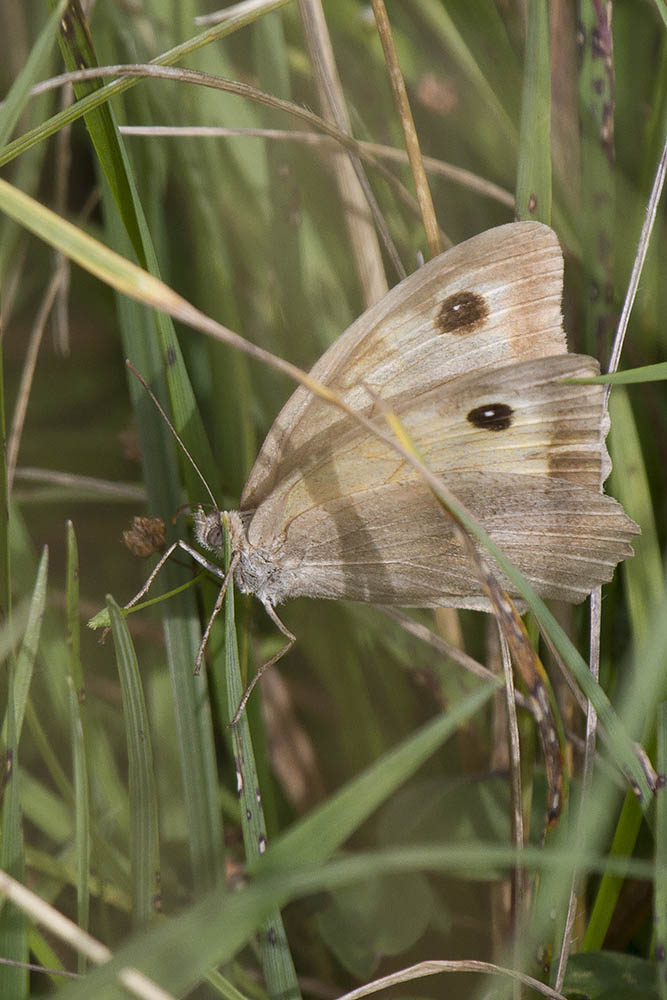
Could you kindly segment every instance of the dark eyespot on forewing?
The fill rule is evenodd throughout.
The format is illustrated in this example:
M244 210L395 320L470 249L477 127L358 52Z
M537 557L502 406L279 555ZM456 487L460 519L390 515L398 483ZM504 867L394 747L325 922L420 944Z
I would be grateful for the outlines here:
M471 410L467 415L468 421L476 427L487 430L499 431L508 429L512 425L513 412L512 407L505 403L494 402L477 407Z
M485 297L474 291L464 290L453 294L446 298L439 307L436 319L436 326L441 333L467 334L472 332L489 316L489 307Z

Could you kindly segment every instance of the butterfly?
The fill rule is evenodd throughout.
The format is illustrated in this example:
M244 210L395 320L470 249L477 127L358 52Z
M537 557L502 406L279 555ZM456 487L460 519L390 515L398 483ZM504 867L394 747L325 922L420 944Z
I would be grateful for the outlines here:
M563 258L556 234L540 222L516 222L488 230L443 253L406 278L352 324L319 359L310 376L340 395L349 409L387 430L381 408L392 410L430 468L474 516L541 596L578 603L612 576L616 565L633 554L631 539L640 531L618 503L600 490L612 467L604 444L609 425L602 385L571 384L563 381L600 374L596 359L568 353L562 322ZM420 607L490 609L474 561L418 471L372 431L300 385L287 402L268 433L241 496L239 510L227 513L238 589L256 595L290 638L273 610L281 602L302 596ZM194 531L199 545L221 555L220 513L197 511ZM498 580L512 593L510 582L499 571Z

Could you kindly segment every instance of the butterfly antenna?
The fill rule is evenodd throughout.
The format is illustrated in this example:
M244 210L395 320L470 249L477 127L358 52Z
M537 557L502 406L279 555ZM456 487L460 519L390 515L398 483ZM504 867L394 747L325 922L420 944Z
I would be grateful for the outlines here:
M126 359L126 365L134 375L138 379L165 421L167 425L197 474L211 500L214 509L219 510L217 503L208 484L189 451L157 398L143 377L128 359Z

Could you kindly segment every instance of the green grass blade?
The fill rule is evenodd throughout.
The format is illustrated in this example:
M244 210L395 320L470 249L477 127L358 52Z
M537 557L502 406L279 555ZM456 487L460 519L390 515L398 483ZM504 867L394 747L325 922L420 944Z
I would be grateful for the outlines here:
M214 878L222 878L222 833L217 803L215 754L205 677L194 677L194 666L200 639L199 622L193 593L183 593L162 606L165 645L173 694L183 791L191 829L188 842L196 891L204 891ZM170 398L179 411L172 411L177 426L182 423L190 448L206 469L211 450L201 445L205 435L171 322L163 323L159 315L155 319L134 302L118 296L117 305L126 352L164 401L163 375L167 356L175 361L169 368ZM171 518L183 501L180 467L193 489L193 500L199 499L200 484L190 467L181 466L171 434L141 385L133 377L129 387L137 415L145 477L152 500L149 511L162 517L168 526L168 542L174 541L176 531ZM175 590L189 575L171 559L164 568L161 581L168 590ZM118 246L128 245L118 218L111 205L108 215L113 242Z
M651 749L654 745L656 718L653 708L667 698L667 680L663 666L667 655L667 593L660 602L654 607L652 616L648 621L646 632L637 649L624 691L623 706L624 716L630 719L635 732L642 729L643 745ZM626 874L615 870L604 873L597 892L582 945L584 951L596 951L602 947L611 922ZM615 829L609 853L610 859L629 857L635 847L642 820L642 811L633 794L627 792Z
M86 723L85 692L80 651L79 584L79 563L76 539L73 524L69 521L66 527L67 539L66 592L69 659L68 684L69 693L74 801L74 850L76 869L77 925L86 931L89 925L90 908L91 805L89 791L89 772L87 754L90 736ZM83 974L86 970L87 965L83 956L78 955L78 973Z
M87 128L115 206L139 263L151 273L159 276L157 257L139 198L129 160L109 105L105 103L89 111L85 117ZM148 369L145 349L136 334L140 327L132 327L135 334L125 339L130 358L143 367L144 377L157 379L157 373L164 364L176 428L181 432L187 426L189 440L204 470L210 470L213 464L205 433L202 426L171 320L161 313L155 318L161 351ZM62 48L69 69L97 66L89 29L81 8L76 6L69 9L66 20L67 30L63 31ZM111 203L107 197L106 206L114 245L125 249L120 227L114 225ZM82 98L103 88L99 80L74 85L77 97ZM193 493L196 480L192 469L186 468L185 475ZM154 334L152 330L146 334L150 340ZM151 421L148 413L143 420ZM157 413L151 420L157 423ZM149 481L149 491L154 485Z
M146 926L154 916L159 895L160 875L157 800L154 778L154 768L150 728L137 660L125 619L118 605L109 597L107 601L122 690L127 742L129 769L129 800L131 823L131 841L130 846L133 874L133 916L136 926Z
M48 571L48 550L44 549L37 572L24 633L16 664L13 707L17 738L20 739L38 648L46 599L46 591ZM8 739L8 718L6 714L2 729L2 742L6 743Z
M44 71L46 62L56 39L62 14L68 4L68 0L58 0L50 17L32 46L25 64L5 96L0 109L0 149L5 145L29 98L30 90Z
M265 852L267 845L267 831L260 794L261 790L247 714L245 710L231 732L235 767L237 771L237 786L241 811L241 822L247 862L252 868ZM259 947L266 986L271 997L300 997L301 994L282 917L278 911L269 915L260 932ZM229 719L233 716L244 692L239 663L234 614L234 587L229 585L225 598L225 668ZM228 568L230 559L229 534L225 532L225 563Z
M29 934L29 944L31 955L31 960L45 969L55 970L49 977L50 984L59 989L63 983L63 977L57 974L65 968L62 958L46 937L32 924Z
M23 812L23 791L19 763L19 743L14 695L15 683L15 671L14 656L10 655L8 677L8 689L6 719L7 724L5 741L6 751L6 768L0 818L1 839L0 844L0 865L3 870L21 882L25 877L25 864L22 816ZM0 911L0 953L6 960L27 963L27 920L17 907L5 902ZM27 997L28 975L24 968L14 967L4 962L0 966L0 996L21 998Z
M626 370L610 374L606 374L585 379L569 380L585 384L608 384L612 385L637 384L654 381L662 381L667 379L667 363L663 362Z
M525 58L519 146L519 156L516 189L516 214L519 219L533 219L551 224L552 183L551 170L551 97L549 6L547 0L535 0L528 7L528 29Z
M75 815L74 838L74 849L76 869L77 923L84 931L88 929L90 917L90 886L89 879L91 846L90 829L91 821L86 750L79 711L79 701L73 685L70 689L70 701L72 722L71 729L71 739L73 762L74 805ZM78 956L78 973L83 974L86 970L87 964L83 955Z
M299 194L296 186L297 152L268 141L264 146L268 170L270 223L268 229L270 236L269 251L276 270L276 289L280 302L277 312L280 322L275 338L276 347L282 355L299 358L298 347L294 343L294 332L311 329L316 321L311 310L309 297L304 286L305 271L302 242L294 237L293 205ZM257 63L260 68L262 89L286 100L293 99L284 26L279 14L262 19L254 29ZM284 116L269 108L259 108L264 128L280 128L284 123ZM296 346L297 354L291 353Z
M654 896L654 909L655 931L654 950L657 966L657 985L662 1000L667 1000L667 788L664 777L667 773L667 701L663 701L658 707L657 718L657 753L656 762L658 773L663 776L663 785L657 798L656 819L655 882Z
M378 761L288 831L274 845L257 870L276 870L289 867L295 857L303 864L316 864L324 861L350 837L379 805L383 802L409 777L459 728L479 711L496 689L494 685L483 685L446 712L432 720L397 747L389 751Z
M406 847L398 850L353 855L329 864L259 875L235 893L211 893L175 918L166 920L118 951L109 963L62 993L63 1000L83 1000L93 995L98 1000L118 1000L126 995L116 978L123 969L136 967L178 996L187 992L215 965L230 961L251 938L256 928L265 920L272 909L282 906L290 899L360 882L367 878L393 872L427 870L456 873L478 868L482 864L488 873L499 868L508 869L519 860L530 870L570 871L572 861L570 853L528 847L518 853L512 848L481 844L474 847L449 845ZM605 858L581 852L580 863L584 870L598 871L605 865ZM653 867L650 863L635 861L630 865L634 876L643 879L652 878Z
M612 460L611 489L634 519L640 524L643 533L634 541L635 557L624 564L621 570L626 584L631 624L636 643L640 646L647 634L648 621L652 611L664 597L664 582L661 550L646 466L643 460L641 441L627 392L622 390L611 393L609 404L612 428L609 439L609 447Z
M181 599L164 618L176 709L180 719L182 769L193 833L191 847L195 880L200 887L208 885L213 871L221 872L221 831L217 812L215 755L210 724L206 724L206 691L190 676L197 643L193 602L190 595ZM212 470L212 458L171 319L161 312L153 319L140 313L134 303L117 301L127 354L165 401L161 387L165 375L175 426L188 437L188 444L205 472ZM139 198L130 164L109 105L105 104L89 110L85 119L108 187L105 191L105 211L112 243L126 251L128 238L139 261L153 274L159 274L157 257ZM168 430L147 400L139 386L134 385L132 391L138 416L149 494L156 499L157 512L167 520L180 503L178 464ZM80 8L71 8L63 38L63 47L69 67L97 64L88 29ZM141 887L140 921L147 920L154 894L146 881L157 877L146 869L137 884ZM183 466L192 501L196 499L200 483L188 463ZM89 91L99 91L102 85L95 81L80 86L78 93L83 99ZM135 860L151 865L152 848ZM164 575L170 582L177 577L170 566ZM177 607L189 609L185 614L178 614ZM144 844L142 837L134 843Z
M10 524L10 511L7 460L7 434L6 430L4 352L0 352L0 421L1 447L0 462L0 612L3 621L8 623L9 627L7 634L12 643L12 589L9 528Z
M611 25L611 8L591 0L583 0L579 5L579 111L581 142L581 212L582 226L580 234L587 283L585 333L584 342L589 353L605 360L609 353L613 314L613 287L616 199L614 140L614 67Z
M447 50L451 52L453 59L462 69L470 84L479 94L480 100L490 118L494 121L497 130L511 150L517 149L518 141L517 129L501 102L495 89L488 79L474 52L473 52L445 7L436 0L423 0L421 14ZM492 4L485 4L484 14L475 11L472 16L476 18L483 17L488 18L491 24L497 20L497 12Z
M88 94L66 109L7 145L0 153L0 166L24 153L35 145L41 143L67 125L86 115L91 111L99 107L112 97L136 85L138 79L130 77L114 81ZM157 65L171 65L201 48L240 29L252 21L257 16L257 12L250 12L233 17L199 34L158 57L155 61ZM265 11L275 10L288 4L292 0L273 0L265 4Z
M139 230L137 214L134 208L136 195L109 104L105 103L88 111L84 116L87 129L127 232L140 262L146 267L147 262ZM78 3L69 6L62 20L62 30L59 36L61 51L67 68L70 72L77 69L90 68L98 65L93 46L90 30L82 8ZM78 101L102 89L103 85L99 79L74 83L73 88ZM52 7L55 0L49 0Z

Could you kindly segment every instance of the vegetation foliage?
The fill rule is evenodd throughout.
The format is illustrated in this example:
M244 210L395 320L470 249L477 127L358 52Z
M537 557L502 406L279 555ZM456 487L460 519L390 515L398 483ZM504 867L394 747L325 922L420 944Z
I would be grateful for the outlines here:
M263 437L293 386L287 376L191 326L183 301L247 340L305 369L397 274L376 233L348 156L358 157L398 256L409 273L434 248L414 193L424 193L404 157L403 121L370 5L350 0L316 0L274 0L215 24L195 23L205 6L188 0L85 4L31 0L0 8L0 183L5 517L0 540L3 743L8 762L2 800L0 866L15 882L1 880L0 996L151 996L136 969L174 996L333 996L391 974L396 996L537 996L513 969L569 997L667 997L667 810L660 794L637 801L618 762L640 769L626 747L636 739L660 774L667 768L667 597L664 580L667 412L662 381L614 386L611 397L612 476L607 486L642 528L634 559L619 568L593 624L593 650L599 637L600 686L617 714L585 758L586 707L563 678L591 648L588 608L551 609L574 647L564 669L553 663L533 621L528 628L551 672L572 775L568 809L545 837L546 786L538 735L529 712L519 709L521 800L512 804L504 694L438 640L499 671L498 637L492 618L478 613L413 613L407 627L374 607L299 600L282 609L298 643L262 680L237 728L226 727L247 682L283 641L257 601L229 593L198 676L193 672L202 629L218 593L207 576L151 609L125 617L119 608L138 590L153 564L129 555L120 538L135 513L163 517L169 542L189 531L182 505L208 501L203 487L147 395L123 364L128 357L155 390L222 507L234 507ZM571 349L596 354L605 370L667 130L667 17L663 1L615 0L610 29L600 2L385 1L440 231L452 243L515 217L538 217L555 227L566 255L565 323ZM621 369L664 362L666 294L664 209L658 216L629 326ZM178 557L165 566L153 589L163 593L193 582L192 567ZM84 623L106 605L114 637L103 645ZM40 86L60 74L97 66L136 68ZM525 846L518 852L515 813L523 815ZM162 126L140 135L125 126Z

